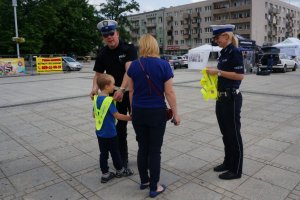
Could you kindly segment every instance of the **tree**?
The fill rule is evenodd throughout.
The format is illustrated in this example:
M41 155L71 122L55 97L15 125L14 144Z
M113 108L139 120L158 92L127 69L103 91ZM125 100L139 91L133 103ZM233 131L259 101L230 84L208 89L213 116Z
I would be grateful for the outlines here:
M19 46L21 54L30 53L40 54L45 53L51 54L58 53L84 55L92 51L99 41L96 26L98 19L95 8L87 3L87 0L19 0L17 9L19 36L24 37L27 41ZM0 55L12 54L16 54L16 44L10 39L15 36L15 32L13 9L11 0L1 0L0 3L0 17L1 21L0 26Z
M126 40L132 39L131 38L130 33L127 31L125 27L131 27L131 25L127 17L127 13L133 13L133 11L139 11L139 5L135 0L131 0L130 4L127 1L123 0L106 0L107 3L101 3L100 6L101 8L99 14L98 12L98 17L102 18L103 19L109 19L117 21L119 26L120 37Z

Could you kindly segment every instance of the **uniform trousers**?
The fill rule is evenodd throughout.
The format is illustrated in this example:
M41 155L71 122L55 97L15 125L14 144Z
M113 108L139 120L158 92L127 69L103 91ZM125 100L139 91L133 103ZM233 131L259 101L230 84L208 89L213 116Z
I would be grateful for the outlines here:
M116 125L116 129L119 141L119 145L120 153L123 164L124 167L127 168L128 158L128 153L127 134L127 121L118 120L118 121ZM116 107L119 113L123 114L127 115L126 114L130 113L130 107L129 96L129 92L125 92L123 96L122 102L118 102L116 103Z
M140 178L142 184L150 183L150 191L157 191L157 183L159 182L160 176L161 153L161 149L166 126L166 111L164 108L154 109L133 109L132 116L132 122L136 135L136 139L138 143L138 150L137 161Z
M225 96L219 98L216 103L216 114L219 126L223 139L225 154L224 162L223 163L229 171L239 175L243 174L242 173L243 159L243 146L242 139L240 131L241 127L240 116L242 104L242 93L232 94Z

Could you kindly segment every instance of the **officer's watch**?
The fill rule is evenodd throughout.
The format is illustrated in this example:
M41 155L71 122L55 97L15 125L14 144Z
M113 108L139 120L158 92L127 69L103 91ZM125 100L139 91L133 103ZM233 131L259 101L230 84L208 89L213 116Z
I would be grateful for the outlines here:
M221 74L221 70L218 70L217 76L218 75L220 78Z
M121 87L119 89L124 95L125 91L125 88Z

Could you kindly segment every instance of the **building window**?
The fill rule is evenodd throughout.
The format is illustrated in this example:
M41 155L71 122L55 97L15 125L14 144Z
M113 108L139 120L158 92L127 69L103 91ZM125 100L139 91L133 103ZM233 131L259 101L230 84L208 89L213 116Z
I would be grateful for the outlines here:
M178 45L178 40L175 40L175 44Z
M181 44L183 45L184 44L184 40L181 40Z
M176 30L174 33L174 35L178 35L178 31Z

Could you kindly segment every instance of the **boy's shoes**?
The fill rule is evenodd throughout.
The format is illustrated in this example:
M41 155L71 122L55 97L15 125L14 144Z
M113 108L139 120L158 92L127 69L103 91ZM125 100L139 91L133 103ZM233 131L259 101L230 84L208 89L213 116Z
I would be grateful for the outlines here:
M107 182L115 177L115 174L113 172L109 172L107 173L102 175L101 179L101 183L107 183Z
M229 169L223 164L221 164L219 165L215 167L214 166L214 171L217 172L227 171Z
M162 186L161 184L162 190L160 191L155 190L157 191L150 191L149 193L149 197L154 198L165 191L166 190L166 186L162 184Z
M116 176L117 178L126 177L133 175L134 173L131 169L127 168L123 168L123 169L116 172Z
M237 179L241 178L241 174L236 174L232 172L228 171L226 172L225 172L219 175L219 178L224 180L228 180Z

